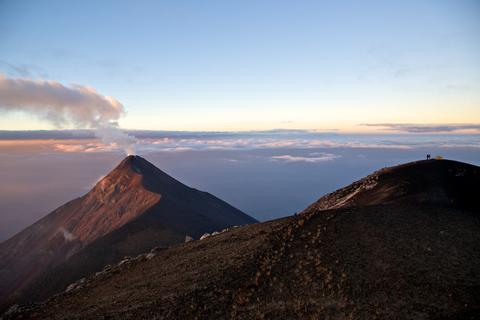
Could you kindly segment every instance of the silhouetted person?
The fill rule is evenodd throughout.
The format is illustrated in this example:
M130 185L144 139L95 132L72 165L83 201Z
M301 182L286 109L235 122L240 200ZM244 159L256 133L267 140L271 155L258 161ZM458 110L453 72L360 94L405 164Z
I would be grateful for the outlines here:
M431 156L430 154L427 154L426 158L428 159L426 160L430 160Z

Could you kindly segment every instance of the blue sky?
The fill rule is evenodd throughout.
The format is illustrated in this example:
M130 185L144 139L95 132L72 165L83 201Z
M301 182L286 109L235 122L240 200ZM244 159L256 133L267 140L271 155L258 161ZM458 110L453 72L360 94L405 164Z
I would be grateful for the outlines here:
M480 3L476 1L433 1L112 1L0 1L0 72L10 78L50 79L66 85L74 83L93 87L102 94L115 97L126 107L127 115L120 120L121 127L134 129L179 130L251 130L281 128L326 129L338 128L347 131L375 130L375 127L357 127L361 123L480 123ZM53 124L25 113L1 113L0 129L51 129Z

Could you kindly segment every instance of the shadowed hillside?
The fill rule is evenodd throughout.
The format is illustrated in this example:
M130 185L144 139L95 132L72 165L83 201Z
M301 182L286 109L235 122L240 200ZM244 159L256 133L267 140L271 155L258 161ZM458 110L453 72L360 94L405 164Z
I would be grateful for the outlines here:
M383 170L321 199L301 214L291 217L234 229L202 240L193 241L146 256L128 260L73 285L70 290L49 300L43 304L13 310L8 317L45 318L97 318L218 319L472 319L480 313L480 225L479 206L472 197L476 194L470 190L480 182L480 168L453 161L428 161L408 164ZM359 190L359 186L371 185L372 176L378 177L375 186ZM334 209L321 209L326 200L333 203ZM372 203L367 202L368 192L372 192ZM384 190L384 196L379 197L379 190Z

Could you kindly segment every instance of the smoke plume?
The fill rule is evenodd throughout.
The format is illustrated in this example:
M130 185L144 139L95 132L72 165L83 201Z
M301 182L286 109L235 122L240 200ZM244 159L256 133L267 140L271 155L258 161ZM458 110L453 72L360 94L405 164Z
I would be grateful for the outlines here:
M137 140L136 138L125 133L121 131L114 125L107 126L102 126L96 129L96 136L100 138L104 143L112 145L125 151L127 155L131 155L135 154L135 147Z
M62 234L66 242L68 242L72 241L76 239L76 236L71 233L64 228L62 226L59 230Z
M15 79L7 78L0 73L0 110L9 112L14 111L26 112L32 114L48 121L57 127L64 127L70 125L76 128L87 128L96 129L96 134L105 143L111 144L123 149L129 154L133 153L136 139L122 132L118 127L117 122L126 112L121 102L112 97L100 94L94 88L78 85L72 85L68 87L56 81L25 79L21 78Z

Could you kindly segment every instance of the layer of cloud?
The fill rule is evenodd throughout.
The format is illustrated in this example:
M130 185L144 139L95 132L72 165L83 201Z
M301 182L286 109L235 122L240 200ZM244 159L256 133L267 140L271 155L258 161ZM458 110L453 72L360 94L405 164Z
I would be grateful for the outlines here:
M104 152L114 152L118 149L110 145L98 143L94 143L90 142L91 143L70 144L58 143L54 144L54 150L59 152L68 153L81 153Z
M433 147L456 148L464 147L469 148L480 148L480 140L478 135L454 136L443 137L432 135L423 135L417 139L409 136L384 136L340 136L328 139L286 139L282 137L265 139L260 137L242 138L230 138L207 139L198 137L182 138L167 137L158 139L139 139L136 144L137 151L140 155L158 152L214 151L228 150L233 151L264 150L304 150L345 148L350 149L373 149L396 150L409 150L417 148ZM79 139L77 140L57 140L54 144L56 151L65 152L116 152L117 146L94 139Z
M480 134L474 134L388 134L336 134L314 133L307 131L300 133L284 134L256 132L248 133L167 132L163 131L153 132L143 132L135 138L128 136L138 133L134 131L121 131L126 136L116 137L118 131L113 131L113 137L108 130L99 129L102 139L97 139L92 131L66 131L64 135L61 131L51 132L33 132L32 134L43 138L42 142L38 140L38 145L42 145L47 141L54 146L54 151L71 153L118 152L122 145L128 147L129 143L136 141L136 153L141 154L148 154L158 152L212 151L226 150L239 151L272 149L273 150L310 150L321 149L328 150L340 148L359 149L409 150L417 148L429 148L433 147L452 148L480 148ZM30 133L25 134L21 132L0 132L0 143L14 143L20 147L21 141L28 141ZM286 154L295 154L291 151Z
M443 124L439 125L427 124L412 124L390 123L368 123L366 124L360 124L363 126L373 127L377 127L386 130L399 132L414 133L446 133L462 131L469 131L476 132L480 133L480 124Z
M340 157L339 155L328 153L310 153L310 154L306 156L290 155L284 155L272 156L271 159L276 161L293 162L303 162L312 163L325 162L332 161Z
M162 149L183 151L183 149L190 150L238 150L261 149L298 149L331 148L372 148L395 149L409 149L413 146L403 141L398 141L372 138L356 137L350 137L338 135L322 138L311 136L306 137L301 136L294 138L288 138L281 136L274 138L264 138L260 136L242 137L231 137L219 139L210 138L192 137L187 139L183 138L167 137L160 139L149 139L143 140L143 147L145 148L161 150ZM142 141L139 145L139 149L142 149Z

